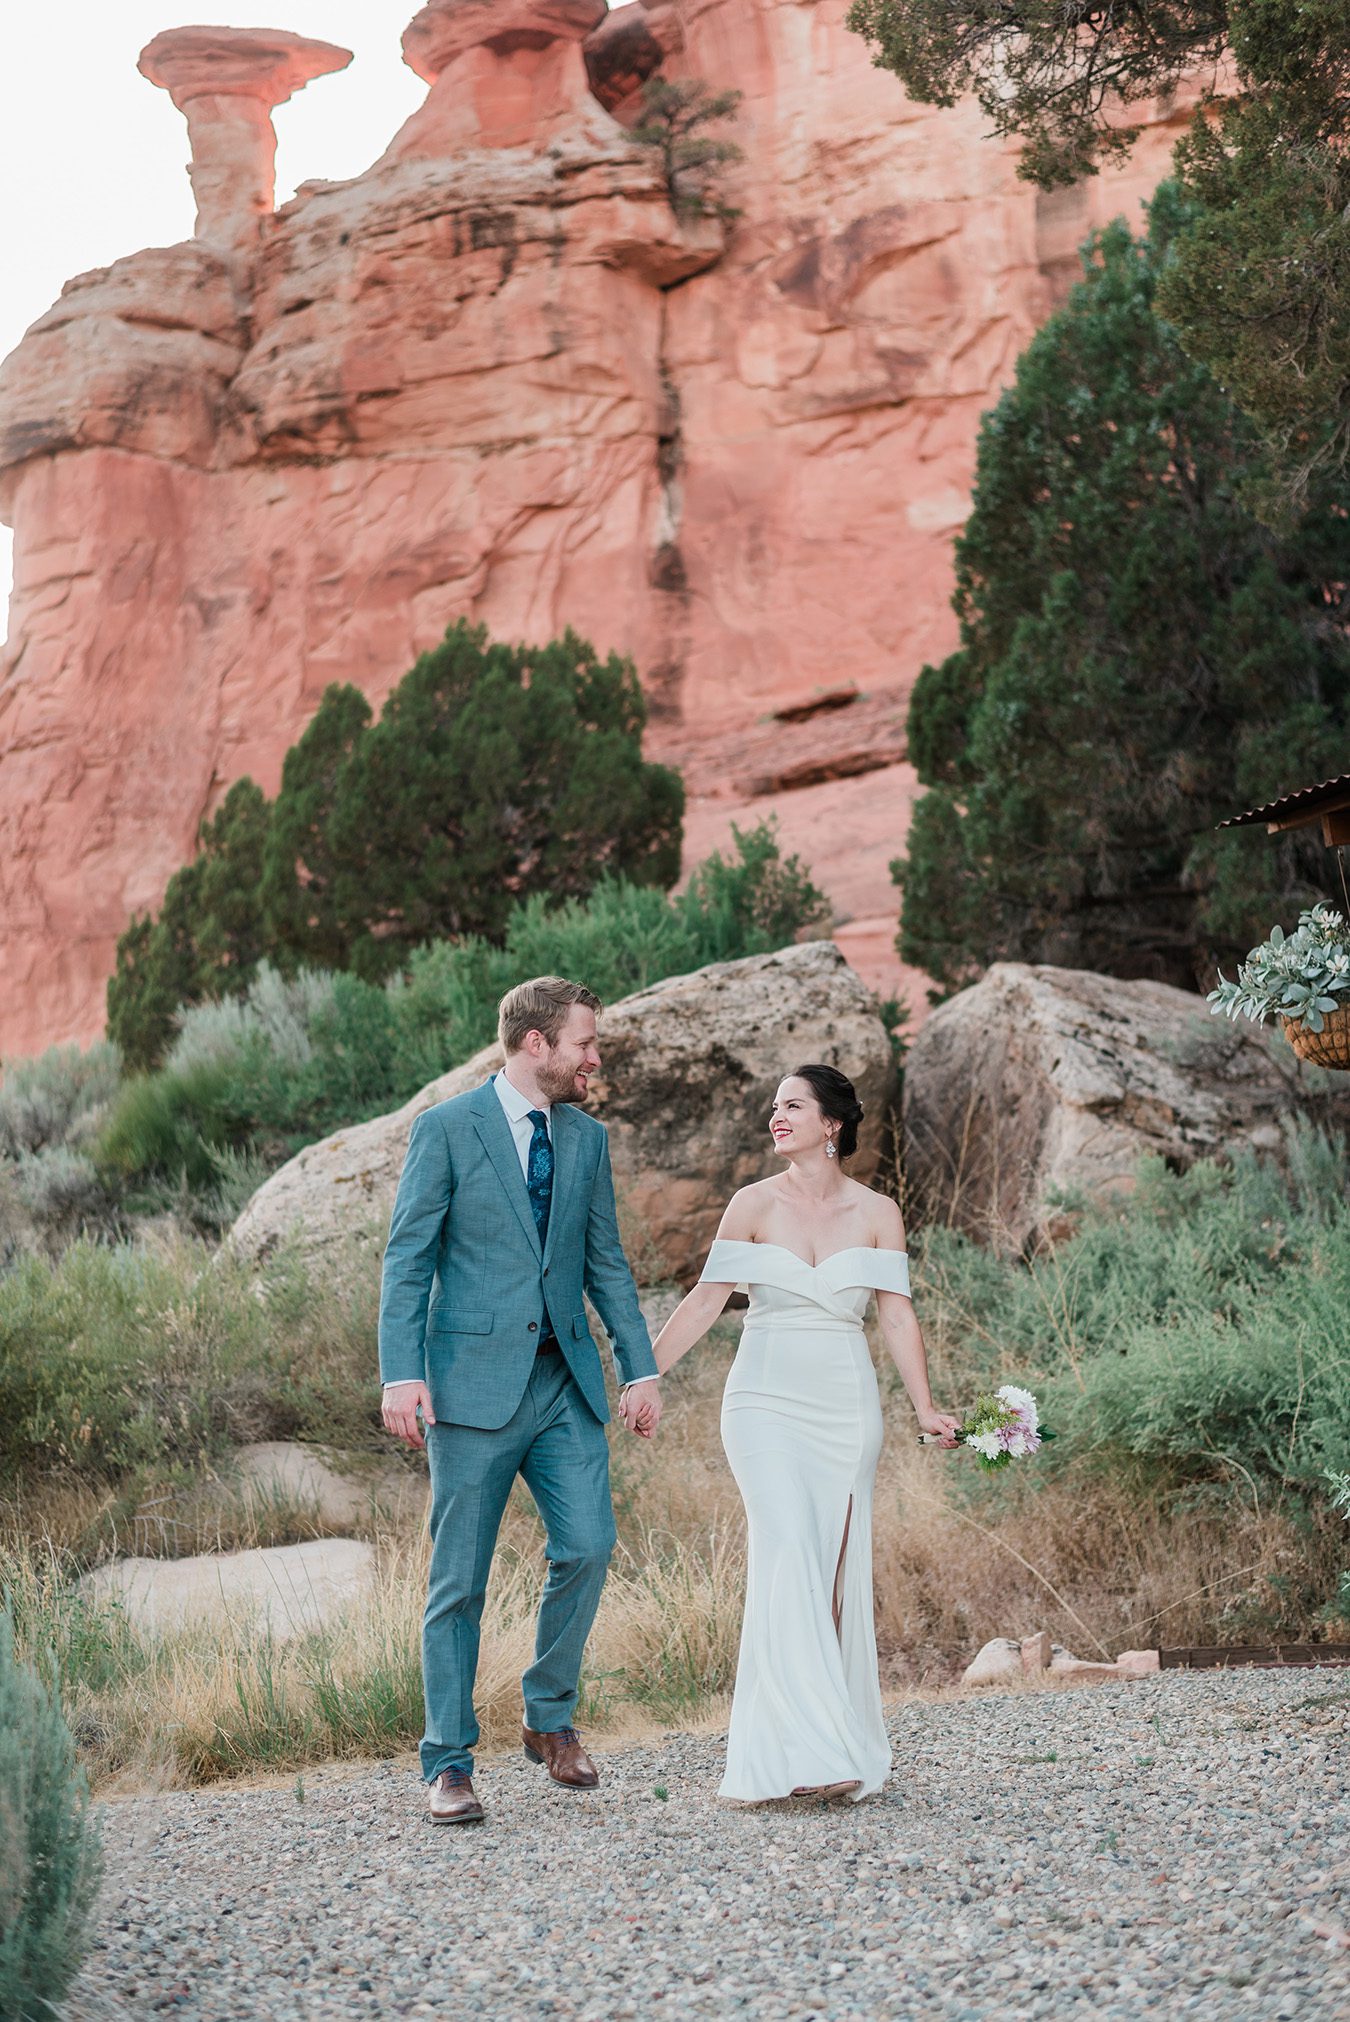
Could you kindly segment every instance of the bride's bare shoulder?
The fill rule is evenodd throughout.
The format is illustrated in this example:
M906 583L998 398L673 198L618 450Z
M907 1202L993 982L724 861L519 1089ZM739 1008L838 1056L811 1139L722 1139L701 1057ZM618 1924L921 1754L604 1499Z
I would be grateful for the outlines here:
M718 1232L719 1237L730 1240L750 1241L754 1239L758 1225L771 1194L773 1182L772 1178L752 1183L740 1189L731 1198L724 1212Z
M866 1187L860 1187L860 1191L867 1196L867 1210L869 1231L873 1244L879 1248L904 1250L906 1240L903 1218L900 1208L893 1198Z

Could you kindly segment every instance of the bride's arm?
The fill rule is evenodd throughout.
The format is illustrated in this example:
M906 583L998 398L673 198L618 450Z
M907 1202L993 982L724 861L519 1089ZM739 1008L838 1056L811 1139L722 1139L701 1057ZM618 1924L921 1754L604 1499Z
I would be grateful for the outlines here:
M659 1333L653 1347L658 1373L663 1375L704 1336L723 1310L735 1284L700 1281L685 1297Z
M658 1372L663 1375L704 1336L724 1309L728 1298L735 1288L734 1282L708 1282L700 1280L685 1297L660 1332L653 1346ZM754 1224L753 1211L743 1190L732 1198L723 1215L717 1234L718 1240L753 1241Z
M921 1431L937 1435L943 1446L955 1446L960 1420L935 1408L930 1391L926 1351L921 1330L909 1296L895 1292L879 1292L877 1296L878 1316L883 1338L904 1384L916 1414Z
M955 1446L960 1420L935 1408L931 1394L926 1349L922 1333L910 1296L895 1291L880 1291L876 1294L879 1325L887 1348L905 1386L922 1432L936 1435L943 1446ZM879 1203L885 1219L878 1247L905 1251L905 1233L899 1208L893 1201Z

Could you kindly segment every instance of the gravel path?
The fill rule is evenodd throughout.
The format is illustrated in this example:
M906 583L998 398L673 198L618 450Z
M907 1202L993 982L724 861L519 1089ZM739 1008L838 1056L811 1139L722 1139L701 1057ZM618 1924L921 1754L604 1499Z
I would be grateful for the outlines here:
M429 1828L410 1766L327 1772L305 1790L220 1788L114 1802L107 1808L108 1884L86 1987L102 2012L275 2022L406 2016L521 2018L777 2017L1108 2018L1345 2018L1350 2012L1350 1678L1344 1670L1163 1674L1125 1687L1028 1691L898 1707L890 1722L900 1768L883 1796L856 1807L731 1808L715 1801L721 1740L684 1735L603 1758L599 1793L565 1794L519 1756L484 1761L477 1780L490 1817L481 1828Z

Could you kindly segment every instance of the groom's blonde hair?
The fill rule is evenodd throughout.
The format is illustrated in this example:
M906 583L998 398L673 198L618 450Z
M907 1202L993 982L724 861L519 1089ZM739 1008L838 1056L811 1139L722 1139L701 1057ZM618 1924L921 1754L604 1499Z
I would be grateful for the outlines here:
M572 1007L579 1004L598 1013L602 1008L600 999L583 985L556 976L545 976L527 980L515 986L500 1001L498 1013L498 1035L504 1053L509 1056L522 1048L529 1031L538 1030L550 1046L555 1045Z

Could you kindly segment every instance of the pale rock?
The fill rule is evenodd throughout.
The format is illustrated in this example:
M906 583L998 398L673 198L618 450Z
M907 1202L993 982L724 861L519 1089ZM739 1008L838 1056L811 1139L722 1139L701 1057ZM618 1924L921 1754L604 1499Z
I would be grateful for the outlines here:
M292 1441L254 1442L235 1450L232 1459L243 1503L298 1505L321 1523L334 1529L383 1518L409 1517L426 1503L426 1477L386 1463L375 1466L331 1454Z
M1160 1667L1159 1651L1127 1651L1114 1661L1082 1660L1064 1646L1053 1643L1045 1630L1020 1640L1004 1637L988 1640L963 1671L963 1682L969 1685L1011 1684L1027 1678L1088 1683L1143 1677L1157 1672Z
M864 1181L876 1170L895 1081L889 1042L871 994L830 943L807 943L775 954L715 965L653 986L605 1010L599 1021L604 1070L592 1087L588 1108L606 1124L628 1255L640 1284L690 1283L698 1275L728 1198L734 1190L777 1169L766 1125L776 1083L796 1066L816 1061L839 1065L854 1081L866 1114L853 1171ZM414 1119L426 1109L481 1084L501 1062L495 1045L424 1089L401 1109L311 1145L269 1179L244 1209L230 1238L243 1253L258 1259L289 1238L308 1256L384 1236Z
M1050 1198L1063 1191L1099 1204L1129 1195L1141 1156L1151 1152L1179 1170L1203 1158L1232 1156L1245 1146L1267 1151L1308 1096L1309 1078L1281 1041L1255 1027L1214 1019L1202 998L1156 981L1122 981L1084 971L999 962L975 985L948 1000L929 1017L907 1057L904 1090L905 1178L918 1220L949 1222L1007 1249L1025 1250L1074 1226Z
M182 1559L131 1558L114 1560L82 1576L79 1588L94 1601L118 1606L130 1626L143 1633L168 1635L196 1624L241 1624L281 1641L338 1625L346 1614L368 1602L374 1585L374 1551L370 1543L346 1537L220 1554L204 1554Z
M1014 1639L1001 1637L988 1640L979 1650L963 1672L963 1682L969 1685L981 1685L1006 1682L1024 1676L1021 1642Z
M145 64L186 109L205 239L86 276L23 341L0 374L0 510L15 527L15 584L0 695L0 1054L97 1034L117 937L192 853L200 821L245 772L269 792L328 682L354 682L379 706L413 661L463 615L507 638L546 639L568 626L637 660L651 704L650 751L701 773L689 807L687 861L768 809L831 896L842 941L876 985L923 1006L921 981L898 970L890 861L903 844L915 783L893 734L920 666L953 646L951 539L969 493L977 427L1027 339L1076 272L1076 247L1096 222L1140 213L1195 97L1134 109L1146 130L1130 161L1065 192L1036 193L974 105L915 107L844 24L849 0L683 0L603 20L599 0L444 0L417 13L406 47L430 92L378 161L346 184L312 184L271 214L271 105L346 53L267 30L178 29L150 45ZM737 222L674 217L656 157L624 130L652 51L659 44L664 74L744 93L733 134L747 157L726 180ZM777 714L844 687L869 698L830 731L829 771L814 780L801 735Z
M1161 1670L1160 1651L1156 1649L1123 1651L1116 1659L1116 1667L1124 1677L1142 1677L1154 1675Z

